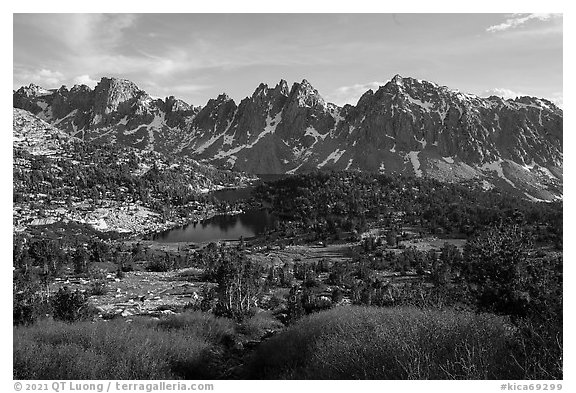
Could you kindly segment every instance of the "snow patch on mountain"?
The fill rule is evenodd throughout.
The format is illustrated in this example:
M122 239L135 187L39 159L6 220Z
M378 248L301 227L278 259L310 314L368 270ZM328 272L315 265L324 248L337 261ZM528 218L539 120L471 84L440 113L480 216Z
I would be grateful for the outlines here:
M495 187L494 185L486 180L482 180L482 181L481 185L483 190L487 191L488 190L494 189Z
M353 159L352 158L350 159L349 160L345 169L345 170L349 170L349 169L351 166L353 162Z
M418 99L416 99L410 96L411 95L406 95L407 100L413 104L414 104L418 106L424 111L428 113L430 112L431 108L433 108L435 104L428 102L424 102Z
M423 175L422 170L420 170L421 164L419 159L418 156L420 153L420 151L410 151L409 153L405 155L405 159L409 159L411 162L416 177L422 177Z
M75 109L69 113L64 117L55 121L53 125L56 126L57 126L65 120L72 118L74 118L78 112L78 111L79 110ZM73 122L72 124L74 126L75 126Z
M213 136L205 142L203 143L199 146L195 148L195 152L198 154L202 153L209 147L213 144L219 139L221 138L223 134L218 134Z
M319 164L318 164L317 168L321 168L326 165L329 161L333 161L333 163L336 163L342 156L346 151L347 150L343 150L337 149L331 153L330 154L324 161Z
M148 128L148 143L145 149L146 150L150 151L154 150L155 138L155 131L161 131L164 124L165 117L165 113L163 112L159 115L155 115L154 119L149 123Z
M225 157L229 157L233 158L235 164L236 157L231 156L245 149L250 149L256 145L264 136L274 133L277 126L281 120L281 111L273 119L268 115L266 121L266 125L263 130L252 143L241 145L226 151L219 151L212 159L220 159ZM220 133L219 138L223 135L224 139L223 145L231 145L233 140L233 136L226 135ZM215 141L209 141L211 146ZM229 160L226 162L230 162L230 158Z
M558 178L548 169L544 167L539 166L538 165L537 170L549 178L553 180L558 180Z
M310 126L306 129L304 136L311 136L315 138L316 139L316 143L319 139L324 140L327 136L329 134L323 134L325 135L320 134L314 127Z
M524 192L524 194L530 201L535 202L550 202L550 201L542 199L537 198L531 195L526 192Z
M497 176L502 179L515 188L517 188L515 184L505 176L503 171L502 164L503 160L499 158L499 160L492 162L483 164L480 168L481 169L485 171L487 171L496 172Z
M421 145L422 150L424 150L425 149L427 145L427 140L426 142L425 138L420 139L422 140L417 140Z
M274 133L279 123L281 122L282 118L282 112L280 112L273 118L272 119L270 115L268 115L266 121L266 125L264 129L258 136L255 141L250 144L246 145L246 148L251 148L257 144L264 136Z
M301 164L294 168L286 172L288 174L294 174L303 164L302 162Z
M223 144L224 145L231 145L233 144L234 136L235 135L224 135Z
M138 127L134 129L130 130L126 130L124 131L124 135L131 135L135 133L141 129L143 127L141 126L139 127Z
M230 156L227 161L228 164L232 167L234 166L237 159L237 157L235 156Z

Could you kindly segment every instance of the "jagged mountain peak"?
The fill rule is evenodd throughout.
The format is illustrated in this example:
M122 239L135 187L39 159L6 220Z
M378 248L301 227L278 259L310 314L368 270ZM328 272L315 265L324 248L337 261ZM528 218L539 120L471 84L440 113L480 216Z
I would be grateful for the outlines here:
M287 81L285 79L281 79L275 87L275 90L279 91L282 95L287 96L289 95L289 89Z
M118 91L129 91L138 92L142 91L135 83L127 79L118 78L114 77L102 77L96 86L94 90L98 93L104 91L111 93Z
M300 83L295 82L292 87L289 96L290 101L301 107L319 107L326 108L326 102L316 89L304 78Z
M49 94L51 94L51 91L44 88L33 83L31 83L27 86L23 86L18 89L15 93L21 96L30 97L37 97Z
M94 113L98 116L107 115L118 110L119 106L125 103L129 103L135 101L141 96L146 95L136 84L126 79L115 78L111 77L102 77L100 81L96 86L94 90Z
M269 88L268 84L262 83L257 87L251 97L252 101L253 100L257 99L274 103L282 97L288 97L289 93L288 86L286 81L282 79L274 88Z
M307 79L303 79L300 83L296 82L293 84L293 88L292 89L305 94L310 94L319 95L318 91L317 91Z
M552 102L546 99L530 96L521 96L509 101L517 103L528 105L533 105L554 111L558 111L562 112L562 109Z
M101 79L98 84L121 84L132 85L136 86L135 83L129 80L124 78L115 77L111 77L103 76L105 77L101 77Z
M391 83L399 85L403 84L404 80L404 79L400 74L396 74L390 81Z
M448 89L444 87L444 88L432 82L411 77L403 77L397 73L392 79L383 86L379 87L388 90L392 90L404 92L409 92L421 90L426 90L433 89L444 90Z
M88 92L93 90L88 86L84 84L75 84L70 90L71 93L81 91Z
M255 97L259 95L266 95L269 89L268 85L264 83L260 83L258 87L255 90L252 96L253 97Z
M193 109L193 107L184 101L180 99L178 99L173 96L170 96L165 98L164 102L166 107L166 111L169 112L184 112Z
M223 92L224 93L220 93L215 100L217 102L221 102L234 101L227 93Z

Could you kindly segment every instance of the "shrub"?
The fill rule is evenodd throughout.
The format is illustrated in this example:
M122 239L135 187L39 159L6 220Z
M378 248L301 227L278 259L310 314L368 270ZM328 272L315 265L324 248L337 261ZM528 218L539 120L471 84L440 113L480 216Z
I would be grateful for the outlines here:
M46 300L41 297L34 287L27 287L19 291L15 291L13 298L13 325L29 324L34 323L40 316L48 314L51 312L50 304Z
M248 378L343 379L520 379L526 377L513 358L518 343L504 318L488 314L448 311L424 311L412 308L397 308L391 309L352 306L337 308L308 316L284 332L261 344L246 367Z
M130 324L120 320L93 322L77 322L69 324L51 320L43 320L34 325L14 328L14 346L13 350L14 366L13 378L18 379L126 379L134 380L173 379L210 379L221 378L223 374L222 348L210 342L206 337L214 337L214 322L217 326L221 322L211 317L197 318L205 322L192 329L164 329L153 323L135 318Z
M466 243L464 254L465 263L463 267L463 276L468 284L481 310L520 316L528 315L529 301L528 284L532 279L527 272L527 267L529 252L532 245L532 238L515 225L510 227L495 228L480 234Z
M147 266L147 270L151 272L167 272L173 269L173 263L167 258L165 259L155 259L149 262Z
M273 331L282 329L285 326L269 312L260 312L249 318L243 321L239 328L239 332L241 333L250 339L260 339Z
M89 316L89 309L86 295L78 290L72 291L67 287L61 287L56 294L52 297L51 302L53 313L53 318L69 322L72 322L83 318Z
M188 334L202 338L209 342L216 344L226 342L234 337L235 327L234 322L226 318L217 317L212 314L199 311L190 311L179 314L170 316L157 322L158 329L167 330L177 330L184 331Z
M102 279L98 279L98 280L93 281L90 286L90 294L94 296L101 296L106 294L107 290L106 280Z

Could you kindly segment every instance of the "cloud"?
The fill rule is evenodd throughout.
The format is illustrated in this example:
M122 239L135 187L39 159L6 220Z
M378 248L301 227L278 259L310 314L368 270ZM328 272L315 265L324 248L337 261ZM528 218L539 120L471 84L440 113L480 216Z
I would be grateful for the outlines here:
M145 82L140 87L144 89L149 95L160 98L174 95L177 98L183 98L180 96L184 95L187 97L193 96L197 93L211 88L214 86L207 85L203 85L191 83L179 83L175 85L166 85L157 83L149 80Z
M560 108L563 109L563 93L561 92L556 92L552 94L552 96L548 98L553 103Z
M51 88L54 87L59 87L65 78L61 72L57 71L53 71L48 69L43 68L41 69L34 70L16 69L14 72L14 76L16 80L25 81L24 84L34 83L43 87Z
M527 96L534 96L533 94L529 94L521 92L516 92L509 89L503 88L494 88L486 90L479 95L482 97L497 96L506 99L514 99L518 97ZM538 97L540 98L544 98L552 102L560 108L563 108L563 96L562 92L554 92L551 96L545 97Z
M489 26L486 30L488 32L494 33L511 29L515 28L522 25L531 20L548 21L555 18L561 18L563 14L541 13L534 13L530 14L513 14L513 16L502 23L501 24Z
M358 102L359 98L370 89L377 90L381 86L385 85L387 82L380 82L376 81L362 84L356 84L348 86L343 86L339 87L331 94L326 97L329 101L339 105L351 104L354 105Z
M81 75L79 76L78 76L73 79L75 85L76 84L83 84L88 86L92 88L94 88L98 82L98 81L93 79L88 75Z
M67 49L77 54L83 54L96 53L104 51L107 52L117 47L122 44L125 31L130 28L136 23L138 16L131 14L54 14L47 18L45 14L34 14L23 20L33 28L40 30L42 33L54 39Z
M528 94L513 91L509 89L503 88L493 88L483 91L480 95L483 97L496 96L501 97L505 99L515 99L515 98L528 95Z
M248 40L221 33L194 32L177 25L173 27L178 34L172 34L171 26L165 26L160 36L155 39L148 34L148 29L154 27L146 15L115 14L19 14L15 17L15 36L24 31L33 33L34 44L15 51L15 63L22 64L22 69L43 68L59 69L67 76L65 83L72 84L77 83L94 84L90 79L99 76L115 76L136 80L154 80L163 86L179 84L184 80L190 83L180 94L197 94L205 86L195 85L196 80L189 80L191 73L206 75L253 67L331 65L331 60L321 54L302 51L299 45L291 39L277 40L273 35L264 35ZM30 77L19 77L14 73L14 87L23 82L29 83ZM46 52L47 45L38 45L40 38L49 44L50 50ZM157 89L160 94L165 89Z

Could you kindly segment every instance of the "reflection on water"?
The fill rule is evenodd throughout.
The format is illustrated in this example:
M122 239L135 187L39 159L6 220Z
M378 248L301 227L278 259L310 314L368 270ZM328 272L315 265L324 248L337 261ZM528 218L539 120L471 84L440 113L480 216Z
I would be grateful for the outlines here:
M273 228L275 221L268 211L264 210L250 210L238 215L222 215L216 216L198 223L194 223L181 227L176 228L160 233L152 235L151 240L163 243L176 242L205 242L223 240L237 240L241 237L248 238L264 233L266 229ZM224 189L210 193L218 200L224 202L233 203L250 198L251 194L258 182L248 187L232 189ZM288 175L259 175L262 181L278 180Z
M266 229L273 227L275 221L268 211L264 210L252 210L236 215L222 215L216 216L198 223L194 223L153 235L151 240L163 243L176 242L205 242L221 240L237 240L241 237L248 238L264 233Z

